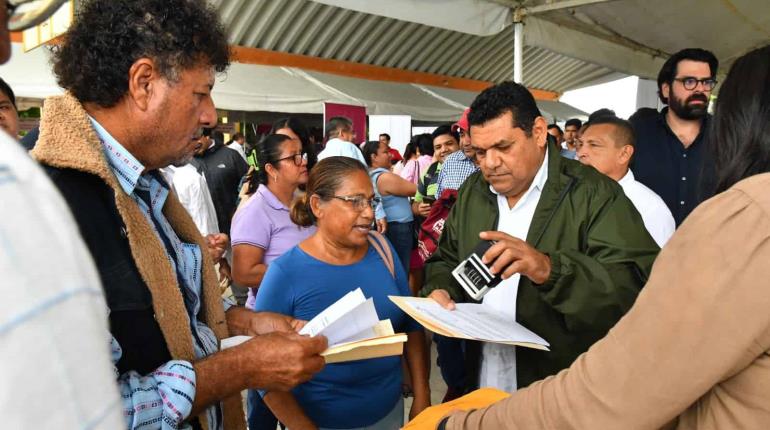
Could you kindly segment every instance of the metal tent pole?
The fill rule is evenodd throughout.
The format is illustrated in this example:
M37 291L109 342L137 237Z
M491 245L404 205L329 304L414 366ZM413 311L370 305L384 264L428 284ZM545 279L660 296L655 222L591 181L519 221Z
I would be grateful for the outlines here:
M523 55L523 23L519 21L514 23L514 53L513 58L514 62L513 75L513 80L517 83L522 83Z

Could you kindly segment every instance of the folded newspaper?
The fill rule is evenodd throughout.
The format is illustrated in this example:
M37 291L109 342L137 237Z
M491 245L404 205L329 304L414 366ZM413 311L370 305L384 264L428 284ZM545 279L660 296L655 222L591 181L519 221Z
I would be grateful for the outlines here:
M549 343L542 338L518 323L510 316L482 304L468 303L458 303L455 310L446 310L433 299L398 296L388 296L395 304L427 329L433 332L444 336L527 347L544 350L549 350Z
M327 364L388 356L399 355L403 354L403 345L407 338L406 334L401 333L395 334L390 320L379 320L372 298L366 299L359 287L352 291L327 308L306 324L299 333L310 336L323 335L327 337L329 348L321 354L325 359ZM221 340L221 349L232 347L251 339L251 336L235 336Z

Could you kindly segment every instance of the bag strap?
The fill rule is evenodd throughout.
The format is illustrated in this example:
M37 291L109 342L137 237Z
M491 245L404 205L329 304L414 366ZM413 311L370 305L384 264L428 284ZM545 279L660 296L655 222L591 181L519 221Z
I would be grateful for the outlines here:
M385 238L379 233L375 231L370 231L369 233L368 240L370 244L377 252L383 261L391 275L395 280L395 271L393 258L390 247Z

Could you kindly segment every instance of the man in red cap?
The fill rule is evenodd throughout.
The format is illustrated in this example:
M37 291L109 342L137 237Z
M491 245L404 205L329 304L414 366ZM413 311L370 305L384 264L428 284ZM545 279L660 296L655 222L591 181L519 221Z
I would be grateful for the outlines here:
M471 140L468 131L468 116L470 109L466 108L461 117L456 123L452 125L452 133L459 130L460 140L460 150L448 156L445 161L440 173L437 181L438 187L435 197L439 198L445 189L458 190L460 187L470 175L479 170L475 160L475 154L471 146Z
M403 160L403 158L399 152L395 149L390 146L390 142L391 138L389 134L385 133L381 133L379 136L379 142L384 143L388 146L390 155L391 153L391 165L394 165L399 162Z

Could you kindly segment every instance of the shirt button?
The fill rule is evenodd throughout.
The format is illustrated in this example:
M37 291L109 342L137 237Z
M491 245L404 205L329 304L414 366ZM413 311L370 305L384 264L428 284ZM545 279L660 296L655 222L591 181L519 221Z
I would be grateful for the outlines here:
M682 181L686 181L686 177L682 177Z
M683 154L683 158L687 158L687 154Z
M680 201L680 205L684 205L686 203L684 201Z

